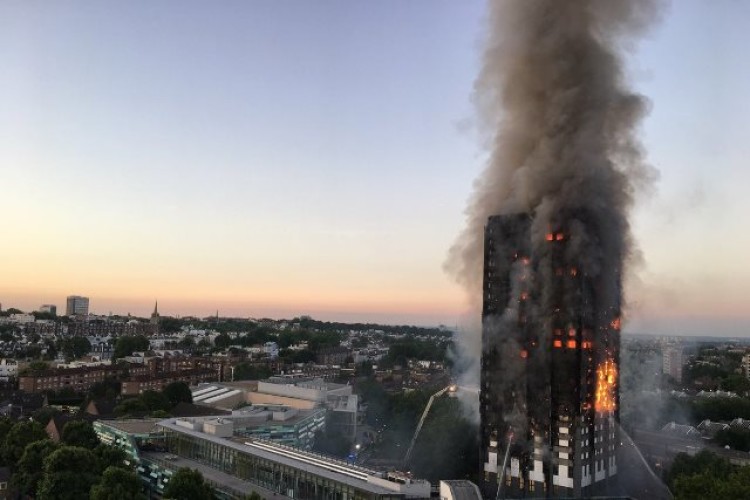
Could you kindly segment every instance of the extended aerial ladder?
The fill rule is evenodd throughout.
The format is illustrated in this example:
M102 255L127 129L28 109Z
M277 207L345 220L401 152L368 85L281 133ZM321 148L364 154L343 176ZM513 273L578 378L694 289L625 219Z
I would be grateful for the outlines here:
M422 414L414 434L403 460L404 464L407 464L409 460L418 437L427 416L435 399L438 398L447 392L453 393L457 391L457 387L454 383L433 394L430 398Z

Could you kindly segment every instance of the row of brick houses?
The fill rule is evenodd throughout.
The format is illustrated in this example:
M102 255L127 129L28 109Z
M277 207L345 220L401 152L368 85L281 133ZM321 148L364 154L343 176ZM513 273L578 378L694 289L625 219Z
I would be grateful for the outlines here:
M122 363L114 365L104 365L68 368L59 368L22 373L18 378L20 390L29 393L43 393L70 390L77 393L86 393L96 384L112 378L122 381L122 395L140 394L144 390L160 390L166 385L175 381L184 381L191 385L203 382L222 381L224 373L224 363L220 360L210 361L210 358L189 358L185 357L166 360L150 360L146 363Z
M69 389L75 392L86 392L95 384L101 382L110 377L122 377L123 367L116 365L102 365L90 367L60 368L24 373L18 377L20 390L30 393L36 393Z
M217 374L213 369L196 368L152 375L133 376L122 382L121 395L138 395L148 390L159 391L163 390L169 384L175 382L184 382L191 386L206 382L212 382L217 381Z

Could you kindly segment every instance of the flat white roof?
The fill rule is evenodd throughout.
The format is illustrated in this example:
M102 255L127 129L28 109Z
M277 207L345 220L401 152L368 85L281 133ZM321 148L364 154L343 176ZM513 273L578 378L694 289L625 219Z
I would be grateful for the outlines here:
M354 465L335 459L266 441L243 437L243 441L251 444L246 444L227 438L221 438L198 431L176 425L173 418L159 422L159 425L169 430L219 444L236 450L242 453L256 456L344 484L366 491L380 495L405 494L399 490L399 485L395 482L393 490L368 482L367 478L382 479L385 474L379 472Z

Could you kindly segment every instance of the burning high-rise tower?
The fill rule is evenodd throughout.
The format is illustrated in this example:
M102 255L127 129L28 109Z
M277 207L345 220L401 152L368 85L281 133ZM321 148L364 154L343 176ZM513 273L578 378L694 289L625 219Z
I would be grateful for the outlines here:
M565 497L585 495L597 491L617 472L618 377L621 256L602 253L605 230L601 217L587 210L562 211L547 221L540 221L531 214L491 216L485 228L482 355L480 396L481 440L486 493L503 497Z

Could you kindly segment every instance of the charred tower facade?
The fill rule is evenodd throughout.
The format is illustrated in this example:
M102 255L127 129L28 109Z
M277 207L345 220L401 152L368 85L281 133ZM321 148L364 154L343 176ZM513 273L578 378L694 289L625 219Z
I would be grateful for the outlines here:
M538 221L530 213L491 216L485 228L481 379L480 395L481 441L485 494L490 497L572 497L605 491L608 480L617 473L619 332L620 326L620 254L607 251L607 245L595 214L580 211L556 214L552 220Z

